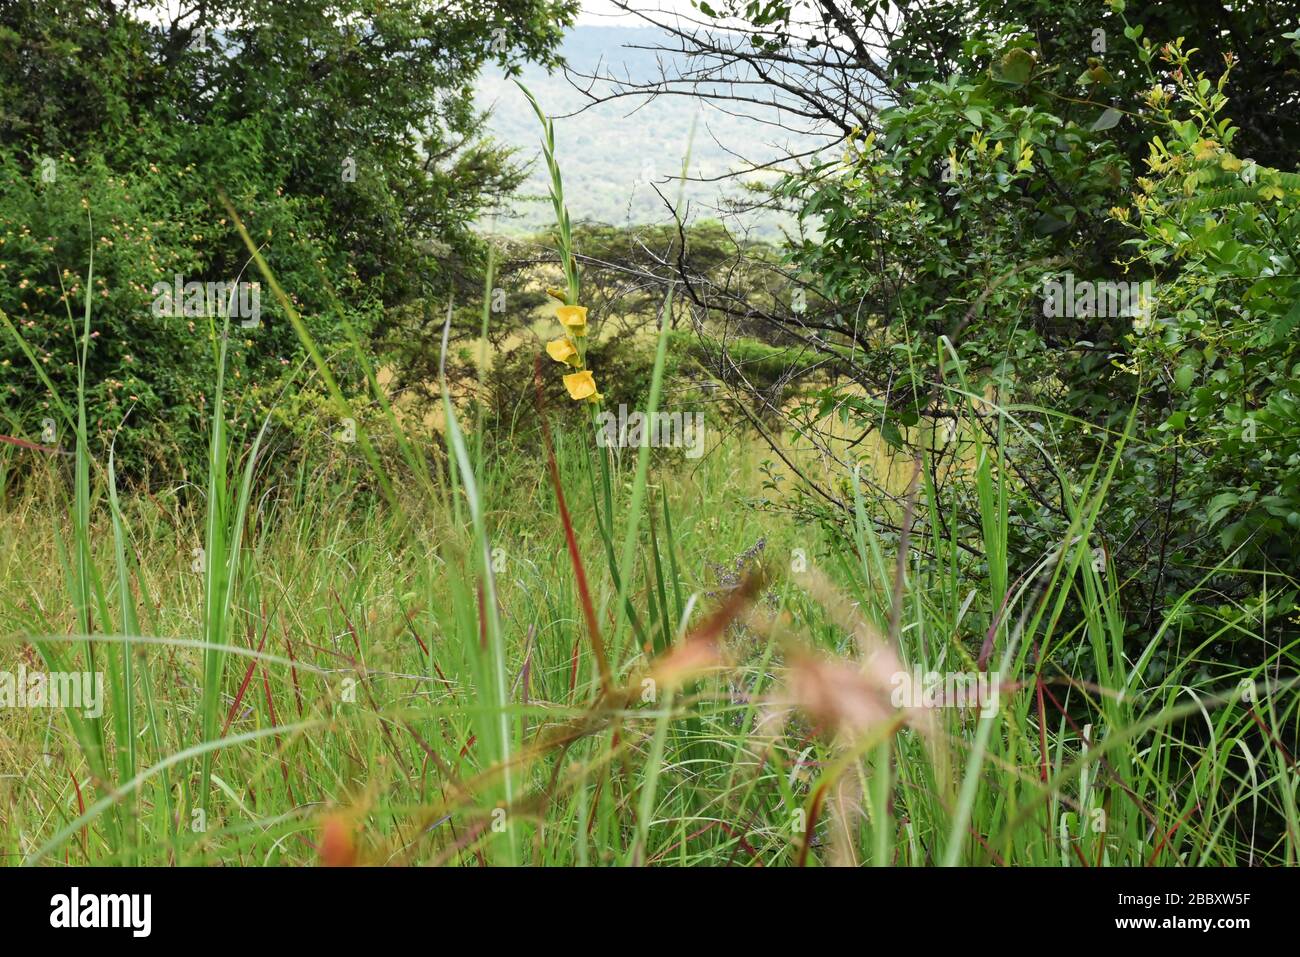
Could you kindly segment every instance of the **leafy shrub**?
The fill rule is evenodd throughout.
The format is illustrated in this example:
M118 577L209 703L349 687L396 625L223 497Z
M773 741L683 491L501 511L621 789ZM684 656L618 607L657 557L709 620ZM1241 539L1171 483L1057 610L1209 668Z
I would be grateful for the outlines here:
M577 11L571 0L503 0L490 8L402 3L388 8L357 0L250 5L237 0L212 0L161 20L144 0L105 4L84 1L64 4L13 3L0 6L0 300L56 391L68 394L74 379L74 338L67 311L80 312L92 252L94 337L85 375L95 454L116 435L119 469L124 478L192 472L207 452L203 432L215 367L215 323L154 316L150 292L155 282L261 280L219 194L224 191L323 350L344 340L333 302L338 294L362 340L391 341L406 306L431 297L430 287L479 248L470 227L484 207L517 185L522 174L506 152L482 137L482 116L473 106L473 80L483 63L519 54L551 64L564 26ZM263 290L261 328L235 331L227 380L236 431L266 414L263 398L278 393L284 369L296 365L300 345L269 290ZM0 331L0 393L6 413L3 429L37 437L51 407L47 389L12 332Z
M1270 640L1284 641L1296 631L1294 558L1300 538L1297 420L1297 199L1300 177L1253 163L1231 149L1237 132L1225 117L1229 69L1216 81L1196 72L1180 44L1136 43L1135 69L1148 73L1149 87L1133 102L1105 103L1113 87L1101 69L1078 78L1083 95L1066 101L1051 91L1060 66L1043 62L1032 34L1012 26L966 45L983 70L920 84L881 118L881 133L855 136L841 162L788 181L784 192L803 201L804 217L820 217L825 234L796 248L794 259L831 303L856 303L853 326L828 315L825 357L834 358L844 342L862 343L848 370L868 395L861 400L832 383L812 396L824 412L837 408L863 433L878 429L889 444L929 462L944 525L979 530L978 492L962 457L969 443L941 440L944 424L965 402L955 370L969 370L972 393L1012 413L969 418L1006 452L1010 518L1007 545L1015 568L1025 570L1058 547L1069 525L1068 504L1124 439L1107 504L1092 533L1132 594L1127 627L1134 641L1146 643L1164 615L1180 616L1165 644L1199 635L1221 661L1255 660L1257 646L1232 648L1233 622L1243 614L1268 623ZM1091 310L1063 321L1044 302L1048 284L1067 272L1083 278L1151 284L1152 300L1129 310ZM1131 169L1127 146L1136 132L1150 144L1144 170ZM809 514L843 524L834 505L809 497ZM842 501L853 501L847 468L833 490ZM968 574L985 574L982 557L969 554ZM1179 599L1203 585L1196 601ZM1167 648L1151 659L1158 670Z
M212 316L157 315L155 284L173 285L176 276L198 281L250 277L232 242L214 243L210 235L230 227L211 190L179 153L181 144L159 142L153 158L126 172L113 172L101 156L56 158L52 183L32 175L15 151L0 152L0 305L15 327L0 336L0 364L7 430L33 440L41 435L43 420L57 418L45 379L66 402L75 393L77 343L81 333L87 275L90 270L91 340L85 373L93 453L98 454L115 440L120 474L140 478L156 470L202 471L221 320ZM277 395L299 347L296 337L272 295L260 295L260 325L249 329L232 319L228 374L236 432L260 421L270 406L251 397ZM277 195L270 184L250 184L236 196L257 238L310 235L319 231L304 203ZM290 241L267 258L285 288L312 290L320 285L307 249ZM326 346L341 340L341 332L310 320L314 332ZM324 303L298 302L301 310L324 312ZM26 351L42 366L37 373Z
M1192 72L1179 43L1166 49L1173 71L1172 97L1160 86L1148 95L1169 134L1152 140L1146 177L1132 207L1115 210L1117 217L1132 224L1134 250L1160 279L1154 318L1135 322L1129 366L1145 385L1143 404L1146 443L1129 454L1134 495L1160 494L1172 528L1161 569L1174 587L1190 587L1222 558L1229 568L1269 569L1283 576L1271 588L1254 576L1216 575L1212 589L1253 615L1275 617L1285 623L1295 600L1294 563L1300 536L1300 281L1294 241L1300 221L1300 176L1259 165L1233 151L1238 131L1224 116L1230 67L1214 82Z

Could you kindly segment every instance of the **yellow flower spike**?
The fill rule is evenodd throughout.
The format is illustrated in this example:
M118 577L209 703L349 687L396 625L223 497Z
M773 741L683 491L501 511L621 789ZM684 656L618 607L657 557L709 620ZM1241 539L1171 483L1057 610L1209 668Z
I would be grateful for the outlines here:
M546 342L546 350L549 356L557 362L576 366L579 362L578 352L570 340L566 336Z
M585 336L587 323L587 307L574 305L562 305L557 310L557 317L571 336Z
M564 383L572 399L576 401L593 398L598 396L593 376L591 370L584 370L563 376Z

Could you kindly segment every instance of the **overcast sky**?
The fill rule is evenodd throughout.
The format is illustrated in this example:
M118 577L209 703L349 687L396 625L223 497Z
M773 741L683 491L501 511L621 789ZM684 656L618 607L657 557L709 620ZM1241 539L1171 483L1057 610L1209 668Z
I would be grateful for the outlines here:
M648 23L639 17L620 11L612 0L582 0L582 10L576 23L582 26L603 26L648 27ZM629 0L634 7L656 15L655 19L664 23L673 14L680 14L698 21L711 22L693 6L691 0ZM820 25L821 13L809 0L795 0L791 5L796 12L787 26L792 36L822 35L823 31ZM748 32L749 26L742 18L711 21L713 27ZM892 23L900 14L896 8L885 13ZM721 8L724 4L714 0L714 5ZM869 31L869 35L875 36L874 31Z
M580 25L629 26L646 26L645 22L636 17L625 14L618 10L611 0L583 0L581 13L578 20ZM651 11L659 10L680 12L690 14L693 9L689 0L642 0L636 6Z

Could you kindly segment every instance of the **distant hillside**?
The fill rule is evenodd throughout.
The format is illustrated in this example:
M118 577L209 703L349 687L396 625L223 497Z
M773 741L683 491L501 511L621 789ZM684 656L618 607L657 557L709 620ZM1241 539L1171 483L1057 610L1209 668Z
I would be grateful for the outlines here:
M668 198L676 198L677 183L664 181L679 171L697 104L685 97L670 97L643 104L641 100L626 99L589 108L586 112L556 119L557 144L571 216L614 224L661 222L671 218L663 202L648 183L653 179ZM746 166L745 161L764 162L781 156L789 137L779 129L704 106L700 110L690 167L693 177L717 177ZM653 29L581 26L571 30L562 48L567 61L577 70L589 73L599 68L640 81L658 75L657 54L649 50L627 49L627 45L651 46L664 41L664 35ZM539 159L539 123L514 83L497 73L479 78L480 103L493 110L489 126L499 141L520 148L520 159ZM547 183L543 164L538 160L512 211L512 224L497 224L503 230L532 230L554 221L546 196ZM528 67L522 77L548 113L556 117L579 109L586 100L559 71L551 76L538 67ZM688 183L686 193L694 216L709 216L725 196L742 192L733 181ZM774 234L777 220L772 215L750 214L745 221L761 234ZM682 66L684 56L667 54L671 70Z

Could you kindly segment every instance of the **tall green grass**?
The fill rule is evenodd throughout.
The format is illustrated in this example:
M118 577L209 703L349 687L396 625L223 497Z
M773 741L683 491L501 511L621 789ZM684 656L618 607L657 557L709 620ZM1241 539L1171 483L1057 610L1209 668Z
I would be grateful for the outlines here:
M31 466L0 524L0 667L10 668L32 647L49 670L102 670L109 690L104 718L0 710L5 754L0 839L14 864L299 864L317 862L320 820L334 814L356 832L356 861L379 864L869 864L883 866L1002 864L1069 866L1295 863L1300 821L1295 805L1296 647L1265 647L1249 667L1215 665L1208 646L1180 648L1178 607L1135 646L1123 623L1128 595L1092 539L1125 438L1119 435L1068 501L1070 523L1054 549L1026 569L1011 566L1008 532L1018 485L1005 464L1007 442L1038 442L1023 409L993 407L972 388L948 345L949 398L961 417L979 526L961 527L923 460L902 512L855 474L842 534L798 524L779 509L758 510L763 452L752 441L732 438L696 465L642 447L627 456L596 449L589 433L552 426L540 457L487 445L487 423L443 382L443 433L408 435L370 372L367 395L345 397L293 306L250 241L250 251L342 414L373 402L382 432L371 435L358 415L357 446L326 445L292 478L262 470L264 430L233 449L226 420L226 322L208 329L214 360L210 453L201 502L119 489L112 455L93 461L83 381L73 404L53 396L75 445L69 483L59 460ZM899 711L858 734L831 735L790 691L801 654L852 664L877 633L909 668L998 674L1001 706L991 712L931 708L928 731ZM653 676L710 631L730 661L662 685ZM662 330L648 403L653 413L665 395ZM1259 627L1245 612L1224 616L1223 633L1251 637ZM83 369L93 318L89 297L74 341ZM552 128L546 126L562 230L566 223ZM1149 669L1157 648L1179 649L1168 673ZM797 549L813 563L813 578L791 567ZM764 580L753 602L735 587ZM446 469L427 468L424 443ZM569 296L582 292L574 264Z

